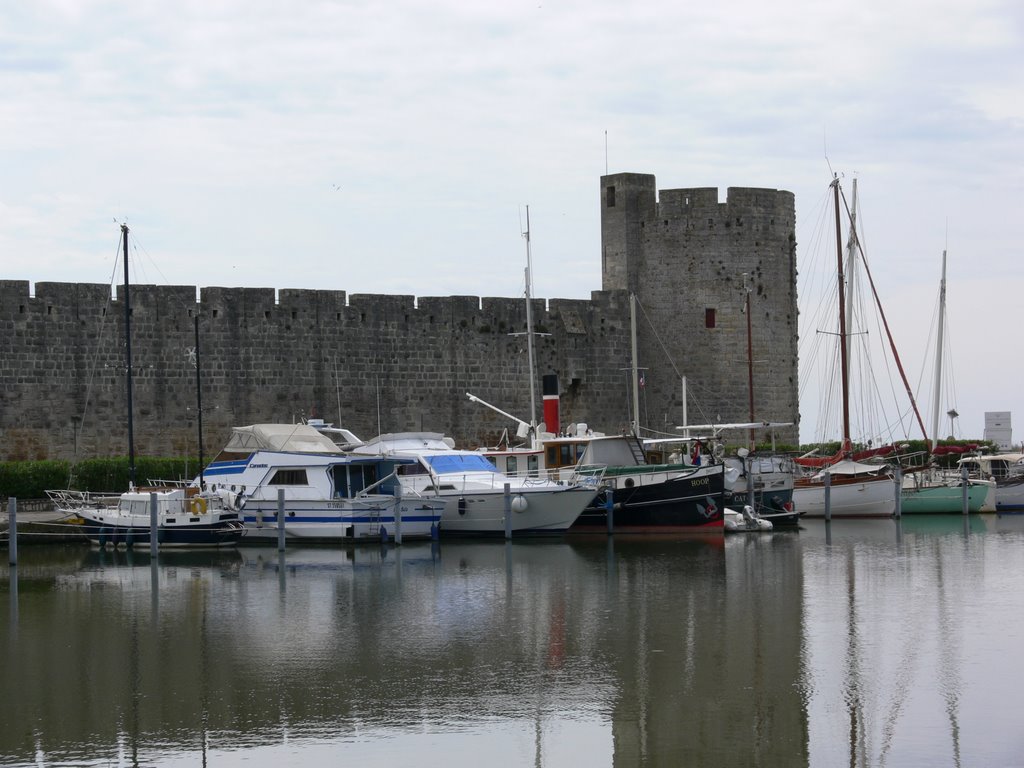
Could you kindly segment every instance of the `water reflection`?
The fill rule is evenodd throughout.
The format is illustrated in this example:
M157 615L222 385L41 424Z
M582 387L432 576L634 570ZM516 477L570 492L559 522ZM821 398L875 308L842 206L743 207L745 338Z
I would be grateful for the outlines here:
M1021 638L1024 532L993 530L988 519L946 520L811 522L798 532L701 539L575 538L549 542L450 542L342 549L242 549L224 553L103 553L87 550L23 550L18 573L4 572L11 628L2 638L2 688L18 693L0 704L0 763L22 765L89 762L106 764L237 763L239 754L256 767L290 763L336 765L339 755L371 764L476 765L494 755L510 765L874 765L991 763L1021 752L1005 712L1020 711L1021 695L1006 681L1022 671L1015 652ZM977 632L998 620L1002 632Z

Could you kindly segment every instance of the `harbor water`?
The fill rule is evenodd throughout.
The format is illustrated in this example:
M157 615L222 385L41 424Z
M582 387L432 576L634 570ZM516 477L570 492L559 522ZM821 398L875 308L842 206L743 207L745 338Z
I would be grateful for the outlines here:
M104 552L80 546L22 546L18 566L0 569L0 724L0 764L7 766L445 766L1008 766L1024 764L1024 516L948 516L861 521L806 521L799 531L683 538L630 536L501 541L451 541L287 550L247 547L221 552Z

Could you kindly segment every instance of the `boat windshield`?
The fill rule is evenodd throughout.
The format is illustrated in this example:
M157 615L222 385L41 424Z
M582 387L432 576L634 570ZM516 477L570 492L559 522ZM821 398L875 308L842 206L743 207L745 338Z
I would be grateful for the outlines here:
M484 456L476 454L454 454L452 455L434 455L424 457L434 472L441 474L474 472L482 472L495 473L499 471Z

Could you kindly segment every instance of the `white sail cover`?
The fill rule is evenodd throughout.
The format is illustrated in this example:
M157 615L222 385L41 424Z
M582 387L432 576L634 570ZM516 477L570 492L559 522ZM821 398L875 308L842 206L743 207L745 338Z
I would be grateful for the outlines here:
M258 424L233 428L231 437L224 450L228 452L247 453L259 450L267 450L312 453L341 453L342 449L328 437L315 428L304 424Z

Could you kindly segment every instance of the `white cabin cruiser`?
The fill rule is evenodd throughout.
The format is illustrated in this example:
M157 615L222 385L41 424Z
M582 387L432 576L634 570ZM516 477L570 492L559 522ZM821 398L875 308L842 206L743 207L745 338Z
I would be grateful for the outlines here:
M214 490L228 490L238 496L248 540L276 540L279 492L284 491L285 536L310 541L373 540L394 536L400 523L402 538L426 538L436 534L443 504L398 484L399 470L415 461L393 456L357 456L343 452L332 440L312 426L304 424L259 424L234 428L229 442L204 472L204 477Z
M479 452L454 449L450 439L439 433L410 432L384 435L349 447L351 455L411 459L416 463L399 467L399 477L406 491L443 500L445 505L441 520L441 533L445 535L480 535L505 533L505 486L509 485L511 513L511 531L522 534L560 533L567 530L597 494L599 477L583 482L561 482L539 477L511 477L502 473Z

